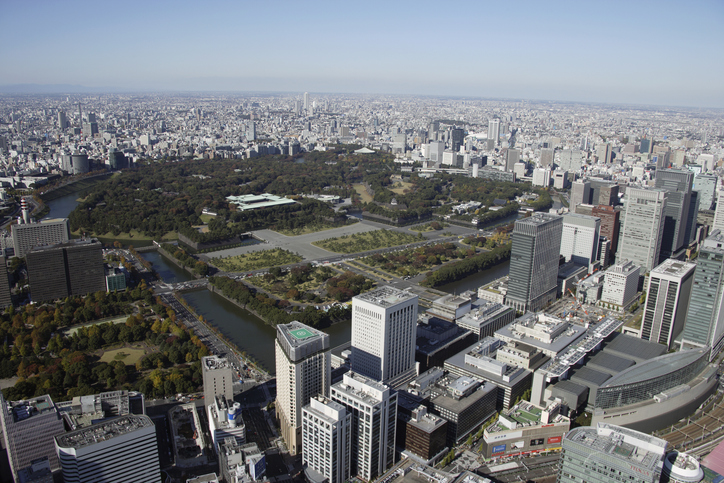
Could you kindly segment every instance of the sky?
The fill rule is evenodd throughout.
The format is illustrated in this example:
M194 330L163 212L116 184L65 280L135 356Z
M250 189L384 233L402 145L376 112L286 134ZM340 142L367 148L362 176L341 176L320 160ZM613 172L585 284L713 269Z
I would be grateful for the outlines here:
M317 1L239 0L235 1L133 0L128 1L36 0L0 0L0 85L31 84L67 84L127 91L209 91L397 94L527 99L724 108L724 0L659 1L562 1L488 0L466 1Z

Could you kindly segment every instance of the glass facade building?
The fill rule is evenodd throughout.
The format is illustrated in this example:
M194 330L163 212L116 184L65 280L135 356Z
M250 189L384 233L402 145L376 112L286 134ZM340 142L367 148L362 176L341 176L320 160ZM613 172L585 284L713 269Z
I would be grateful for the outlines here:
M688 383L703 371L708 362L708 348L703 348L663 355L636 365L614 376L599 387L596 396L595 407L602 409L616 408L652 399L656 395L680 385Z

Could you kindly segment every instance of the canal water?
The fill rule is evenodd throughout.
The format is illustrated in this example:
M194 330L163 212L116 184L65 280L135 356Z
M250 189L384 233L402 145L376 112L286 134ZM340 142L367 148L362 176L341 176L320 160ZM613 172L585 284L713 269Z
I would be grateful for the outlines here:
M199 315L203 316L210 324L216 327L242 351L247 353L256 360L268 371L273 374L275 370L275 359L274 342L276 335L276 330L259 318L229 302L221 297L206 290L183 293L183 296ZM439 287L439 289L449 293L460 293L466 290L475 290L482 285L507 274L509 269L509 261L455 282ZM171 283L183 282L193 279L190 275L167 260L156 251L142 253L143 257L152 263L154 269L164 281ZM50 211L48 218L67 217L77 204L78 193L74 193L49 202ZM351 337L351 323L334 324L325 330L330 336L331 347L335 347L349 341Z

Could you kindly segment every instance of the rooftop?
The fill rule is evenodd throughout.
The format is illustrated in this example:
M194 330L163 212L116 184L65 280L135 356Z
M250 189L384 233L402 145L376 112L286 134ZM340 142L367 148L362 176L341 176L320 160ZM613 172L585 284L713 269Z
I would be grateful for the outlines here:
M231 203L237 205L239 211L245 211L250 210L296 203L295 201L290 199L267 193L259 195L251 195L229 196L225 199Z
M202 357L202 367L204 371L209 371L223 369L232 367L231 362L225 358L221 358L215 355Z
M55 438L58 446L67 448L71 447L77 449L125 435L146 427L152 427L153 423L149 417L145 416L128 415L105 421L89 427L69 432Z
M660 467L664 457L668 443L664 440L642 433L617 426L604 423L599 423L597 427L581 427L573 429L565 436L565 440L574 442L590 449L593 454L601 453L610 455L614 458L639 468L654 472Z
M666 260L652 270L650 275L668 275L674 277L680 277L692 271L696 268L696 263L689 262L685 262L670 258Z
M33 417L37 415L58 412L49 395L44 395L27 400L16 401L8 402L13 414L14 422L19 422Z
M375 290L359 295L355 296L353 300L357 299L372 303L384 308L389 307L408 300L417 299L417 295L388 286L384 286Z

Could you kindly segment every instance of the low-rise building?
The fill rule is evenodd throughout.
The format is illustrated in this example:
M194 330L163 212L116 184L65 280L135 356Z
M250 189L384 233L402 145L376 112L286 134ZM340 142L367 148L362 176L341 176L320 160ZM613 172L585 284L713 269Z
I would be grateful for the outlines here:
M501 414L496 422L484 430L482 453L485 458L496 458L538 453L560 449L563 437L570 428L570 419L559 413L560 406L552 405L547 408L542 409L528 402L522 401Z
M575 325L551 315L540 312L538 313L527 313L510 324L495 332L495 337L507 343L522 343L532 346L552 358L560 353L584 335L586 329L581 326Z
M456 324L463 328L472 332L480 340L486 337L491 336L499 329L512 322L515 318L515 311L513 308L503 305L502 302L495 302L487 300L483 300L478 304L473 304L472 310L456 320Z

